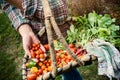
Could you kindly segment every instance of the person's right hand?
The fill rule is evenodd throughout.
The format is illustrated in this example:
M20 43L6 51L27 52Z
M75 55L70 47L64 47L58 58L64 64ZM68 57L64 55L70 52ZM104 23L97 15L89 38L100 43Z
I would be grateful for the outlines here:
M33 32L30 26L31 25L25 24L24 24L20 26L18 30L21 36L22 36L23 48L24 49L26 54L31 58L30 51L30 47L31 49L32 44L36 43L40 43L40 41L39 40ZM40 45L43 51L45 52L45 50L43 46L44 45Z

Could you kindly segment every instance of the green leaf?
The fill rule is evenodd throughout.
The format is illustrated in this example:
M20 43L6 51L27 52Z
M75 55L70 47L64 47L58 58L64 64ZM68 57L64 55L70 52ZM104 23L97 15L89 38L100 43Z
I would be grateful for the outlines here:
M105 36L110 35L110 30L106 28L99 28L98 31L100 36Z
M88 20L92 27L94 27L95 24L97 20L97 15L94 11L93 13L89 13L88 16Z
M108 27L113 31L115 31L120 30L120 26L113 24Z
M74 32L74 25L71 25L70 28L70 30L73 34Z
M116 19L111 19L110 15L106 14L105 15L98 19L98 26L101 27L107 27L107 26L112 24L115 20Z
M67 34L70 35L70 31L68 30L67 29Z
M93 34L97 34L98 32L98 30L94 28L90 29L92 33Z

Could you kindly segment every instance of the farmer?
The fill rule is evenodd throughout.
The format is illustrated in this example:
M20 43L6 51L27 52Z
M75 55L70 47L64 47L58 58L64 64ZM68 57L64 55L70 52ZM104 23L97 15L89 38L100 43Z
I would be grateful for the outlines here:
M47 40L46 38L47 36L44 29L45 29L44 22L44 18L42 5L41 0L0 0L1 6L2 8L8 16L12 23L14 28L19 32L22 37L23 47L23 49L26 51L24 52L30 56L28 57L31 57L29 49L30 49L31 44L35 43L39 43L41 40L41 44L42 42L43 44L47 42L46 40ZM65 24L65 21L68 15L67 8L68 8L67 5L67 0L48 0L50 4L51 8L57 23L59 26L61 30L64 34L62 35L66 34L64 32L70 27L60 27L62 26L60 25L65 26L63 25L68 26L66 22ZM82 80L82 79L78 71L76 70L78 69L74 69L70 71L63 74L62 73L63 80ZM38 38L38 36L36 36L36 32L37 34L38 32L42 35ZM40 33L39 31L40 29Z

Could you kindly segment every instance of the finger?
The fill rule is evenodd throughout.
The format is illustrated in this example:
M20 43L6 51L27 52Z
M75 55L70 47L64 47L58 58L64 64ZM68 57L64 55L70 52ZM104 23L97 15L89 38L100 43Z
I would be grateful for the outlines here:
M43 45L41 44L40 43L40 48L44 51L42 52L46 52L46 51Z
M30 59L31 57L31 55L29 51L28 50L24 52L26 52L26 53L29 57Z
M30 51L28 47L24 47L25 52L29 57L30 59L31 57Z

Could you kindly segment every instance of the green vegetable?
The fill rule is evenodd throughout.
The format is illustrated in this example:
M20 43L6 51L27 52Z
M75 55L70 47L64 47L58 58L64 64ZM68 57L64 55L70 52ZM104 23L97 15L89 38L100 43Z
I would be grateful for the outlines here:
M28 67L30 68L36 66L36 62L32 60L28 62Z
M114 18L112 19L109 14L103 14L105 15L97 14L94 10L93 12L83 16L74 17L76 21L73 25L70 26L70 30L67 31L67 35L66 40L68 43L74 43L78 45L84 46L86 43L95 39L102 39L106 41L108 41L114 45L120 46L120 42L118 44L118 41L120 41L120 32L119 34L120 28L120 26L115 24L116 19Z
M62 44L62 42L61 44L58 40L54 40L53 44L54 42L54 46L55 50L63 50L64 48Z
M79 30L74 28L76 27L73 25L71 25L70 30L67 31L67 35L68 33L66 41L67 39L68 43L72 43L76 42L77 39L75 39L79 37L78 32L79 34Z

